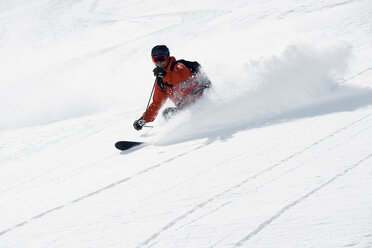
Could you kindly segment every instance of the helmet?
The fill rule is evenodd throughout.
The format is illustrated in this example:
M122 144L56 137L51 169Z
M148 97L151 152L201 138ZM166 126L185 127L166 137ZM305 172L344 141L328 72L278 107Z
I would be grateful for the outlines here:
M151 52L151 56L153 57L161 55L166 55L164 56L169 57L170 55L168 47L164 45L158 45L154 47L153 48Z

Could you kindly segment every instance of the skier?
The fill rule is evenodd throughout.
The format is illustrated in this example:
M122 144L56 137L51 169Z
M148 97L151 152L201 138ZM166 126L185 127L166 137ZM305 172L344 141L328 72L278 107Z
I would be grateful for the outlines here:
M166 108L163 112L163 116L165 119L169 119L180 110L194 102L203 96L204 90L210 87L211 83L205 74L200 71L200 64L196 62L192 62L183 60L176 61L175 57L171 56L168 47L164 45L156 45L151 52L152 59L156 66L153 72L156 79L154 87L154 93L152 102L141 117L132 124L136 130L141 130L146 123L154 121L160 109L164 104L168 98L174 103L176 107Z

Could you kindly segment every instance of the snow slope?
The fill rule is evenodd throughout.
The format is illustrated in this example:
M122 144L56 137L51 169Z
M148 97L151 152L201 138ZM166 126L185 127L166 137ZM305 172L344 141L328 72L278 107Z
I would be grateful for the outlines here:
M0 247L286 247L372 247L372 54L370 44L372 37L372 4L369 0L351 1L332 0L322 1L194 1L87 1L70 1L38 0L27 3L17 1L0 1L0 112ZM150 49L157 44L167 44L175 57L199 60L214 84L205 98L168 122L159 119L154 122L154 128L136 132L131 123L141 115L146 105L153 82ZM123 152L116 151L113 144L120 139L146 140L148 144Z

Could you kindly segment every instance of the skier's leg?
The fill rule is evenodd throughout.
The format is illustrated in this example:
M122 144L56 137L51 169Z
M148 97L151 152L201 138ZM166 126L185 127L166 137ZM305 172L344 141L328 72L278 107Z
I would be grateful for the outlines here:
M169 107L165 109L162 113L163 117L167 120L171 119L172 117L176 115L179 110L178 108L174 107Z

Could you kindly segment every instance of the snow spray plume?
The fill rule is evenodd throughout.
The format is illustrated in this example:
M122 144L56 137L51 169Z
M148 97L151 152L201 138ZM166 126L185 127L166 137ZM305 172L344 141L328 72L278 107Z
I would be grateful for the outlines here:
M356 90L339 85L335 78L344 72L350 55L350 47L345 45L319 48L303 45L292 45L287 47L280 56L276 56L256 62L252 62L242 65L243 73L239 75L240 81L236 83L232 82L230 75L226 75L226 81L214 83L215 87L205 98L177 117L173 123L167 125L167 132L161 133L159 139L164 143L171 143L198 138L227 136L237 131L259 126L288 119L298 118L303 109L312 109L316 115L324 106L337 99L355 94ZM169 127L175 130L169 133ZM168 133L174 134L169 137ZM226 87L231 85L235 87ZM223 90L219 89L221 85Z

